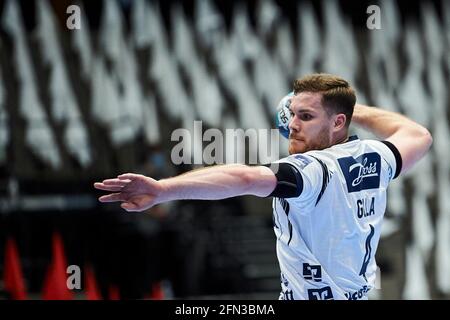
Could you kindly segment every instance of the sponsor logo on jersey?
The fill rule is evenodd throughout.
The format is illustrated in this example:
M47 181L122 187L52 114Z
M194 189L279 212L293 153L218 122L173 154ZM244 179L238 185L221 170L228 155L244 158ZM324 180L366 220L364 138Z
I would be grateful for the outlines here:
M348 193L356 192L367 189L379 188L380 184L381 158L379 154L375 152L370 153L366 153L356 158L350 157L346 157L338 159L339 164L346 180Z
M317 289L308 289L308 299L311 300L334 300L334 299L331 288L328 286L325 287Z
M308 158L301 154L297 154L292 156L291 160L299 166L299 168L303 169L304 168L314 160Z
M359 300L366 297L367 292L370 290L370 287L366 285L365 284L362 288L357 291L345 293L346 298L349 300Z
M284 275L285 274L281 273L281 283L285 285L286 287L290 284L289 283L287 279Z
M307 263L303 263L303 276L305 280L313 280L317 282L323 281L322 280L322 275L321 266L319 265L311 265Z
M280 294L279 300L294 300L293 291L288 289L289 290L282 291Z

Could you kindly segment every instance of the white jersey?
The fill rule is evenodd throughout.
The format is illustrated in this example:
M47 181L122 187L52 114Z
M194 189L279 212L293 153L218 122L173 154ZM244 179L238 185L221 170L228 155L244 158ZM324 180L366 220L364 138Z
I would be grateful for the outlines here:
M400 170L401 164L398 152L392 144L374 140L360 140L354 135L346 143L335 145L327 149L292 155L276 162L290 164L295 167L303 186L301 194L295 198L273 198L274 229L277 239L277 254L280 265L282 290L280 300L315 299L367 299L367 292L374 287L377 267L375 256L380 236L381 225L386 207L386 190L389 183Z

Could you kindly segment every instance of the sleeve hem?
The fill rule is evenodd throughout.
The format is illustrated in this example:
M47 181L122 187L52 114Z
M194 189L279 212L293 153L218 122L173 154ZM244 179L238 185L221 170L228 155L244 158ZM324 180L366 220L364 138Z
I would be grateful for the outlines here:
M396 170L393 179L397 178L399 175L401 171L402 167L402 160L401 155L397 148L396 149L395 145L388 141L384 140L385 141L379 141L381 142L387 146L390 149L394 156L396 161Z
M274 190L266 197L290 198L297 197L301 195L303 190L303 179L301 173L292 165L288 163L276 163L277 169L275 171L271 164L262 165L270 168L275 175L277 179L277 184Z

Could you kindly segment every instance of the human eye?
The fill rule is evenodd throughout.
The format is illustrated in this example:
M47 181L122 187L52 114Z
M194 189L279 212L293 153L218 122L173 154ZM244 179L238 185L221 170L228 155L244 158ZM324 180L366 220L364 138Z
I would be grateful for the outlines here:
M301 115L301 119L305 121L308 121L312 119L313 118L311 114L306 113L302 113Z

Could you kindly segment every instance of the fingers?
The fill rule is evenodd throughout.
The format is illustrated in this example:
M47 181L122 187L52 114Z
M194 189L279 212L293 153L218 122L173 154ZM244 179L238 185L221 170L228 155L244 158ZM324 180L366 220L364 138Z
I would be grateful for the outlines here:
M130 173L125 173L127 174L122 174L118 176L118 179L123 180L121 181L126 180L132 180L144 177L142 175Z
M128 179L123 179L123 180L115 178L116 179L106 179L101 182L98 182L94 183L94 187L101 190L114 192L119 191L129 183L132 181Z
M138 210L138 206L136 204L129 202L125 202L121 204L121 207L126 210L129 211L136 211Z
M123 203L121 205L122 208L128 211L143 211L150 208L154 205L153 199L152 199L147 196L136 196L129 199Z
M112 192L112 193L99 197L99 202L122 202L121 207L128 211L142 211L152 206L151 196L144 194L143 193L139 184L133 183L135 181L137 182L146 180L146 177L139 174L128 173L117 176L119 177L111 179L106 179L101 182L94 183L94 188L101 190ZM134 197L130 198L133 193Z
M123 180L115 178L116 179L109 179L103 180L103 184L113 186L125 186L128 182L129 184L130 180Z
M99 199L100 202L110 202L125 201L124 196L121 194L123 193L112 193L114 194L110 194L102 196Z
M122 191L120 190L124 187L120 186L112 186L106 185L103 183L94 183L94 187L97 189L107 191L111 191L113 192Z

